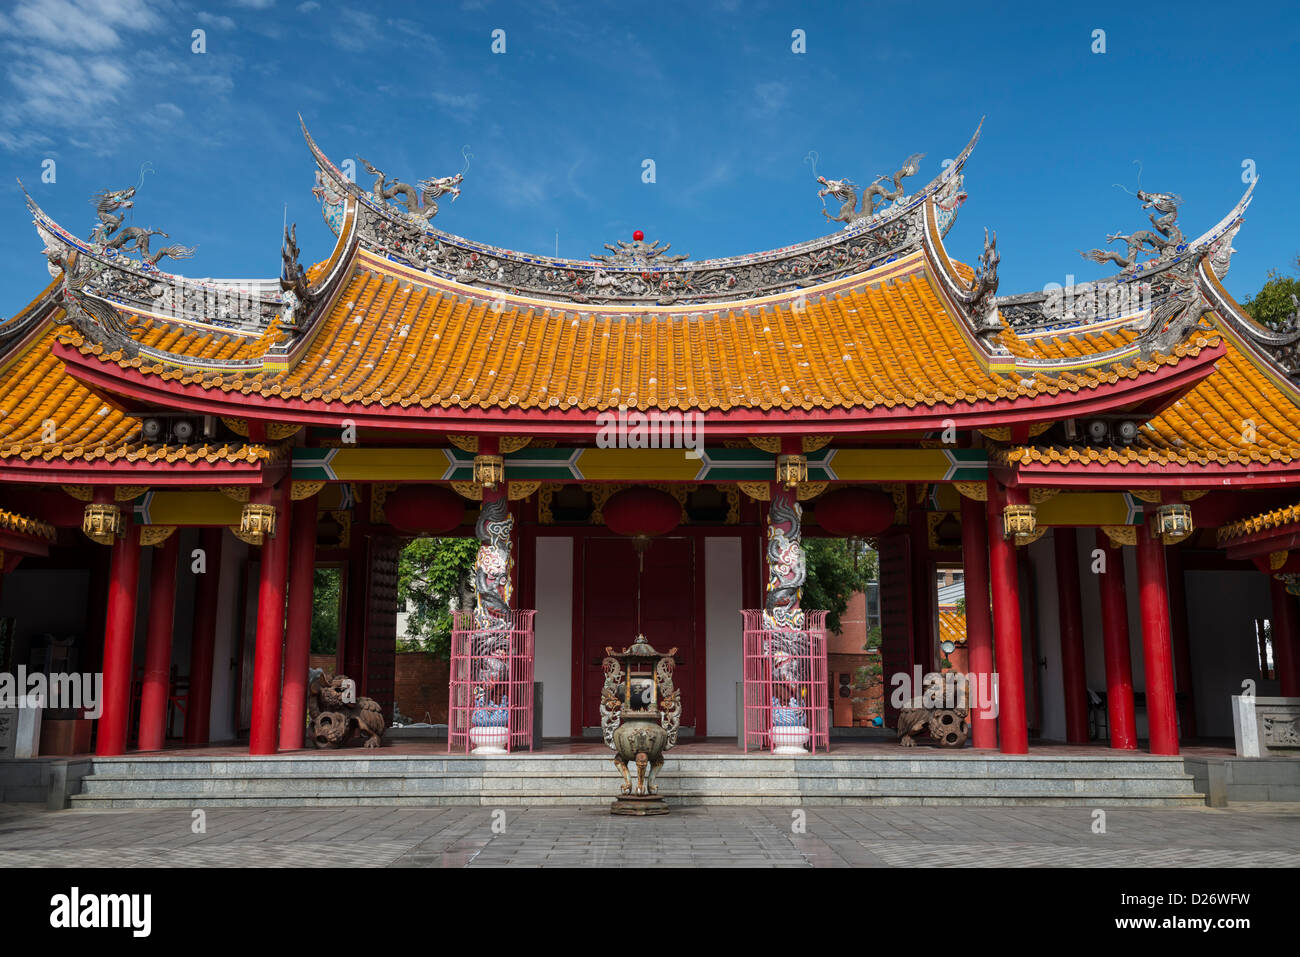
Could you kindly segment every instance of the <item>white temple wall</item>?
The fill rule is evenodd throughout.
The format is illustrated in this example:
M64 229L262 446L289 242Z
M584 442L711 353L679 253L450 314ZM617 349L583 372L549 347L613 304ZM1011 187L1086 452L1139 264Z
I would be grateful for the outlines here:
M742 606L741 539L737 536L704 538L705 635L707 718L708 736L735 736L737 732L736 683L742 679L742 619L739 612Z
M566 737L570 736L573 642L573 558L574 538L540 535L536 540L536 583L535 654L534 675L536 680L544 683L542 731L544 737Z

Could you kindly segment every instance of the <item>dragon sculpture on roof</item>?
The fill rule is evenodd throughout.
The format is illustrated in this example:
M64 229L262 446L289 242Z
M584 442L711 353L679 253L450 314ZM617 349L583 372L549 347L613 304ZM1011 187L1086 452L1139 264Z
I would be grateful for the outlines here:
M1184 236L1176 221L1179 208L1184 200L1177 194L1147 192L1139 189L1135 196L1142 201L1142 209L1154 209L1162 215L1149 214L1149 218L1154 230L1138 230L1131 234L1124 234L1118 231L1107 235L1107 244L1120 240L1124 242L1127 248L1125 253L1097 248L1080 252L1083 258L1101 264L1112 262L1129 272L1134 271L1139 257L1146 246L1154 253L1153 262L1176 253L1185 243Z
M833 216L823 206L823 214L828 220L843 222L849 225L863 219L869 219L877 213L878 207L900 199L906 194L901 180L916 173L924 153L915 153L908 157L892 177L892 188L881 183L889 178L885 173L879 176L863 190L859 207L858 186L850 180L830 180L818 175L817 180L823 187L817 194L823 201L829 195L841 200L841 206L837 214Z
M150 246L152 237L170 238L167 232L146 227L132 226L121 228L126 215L118 210L132 209L138 185L127 189L98 191L92 199L99 222L88 238L100 251L136 252L147 265L154 266L164 257L180 260L192 258L197 248L174 244L161 247L151 252Z
M450 194L454 202L461 192L460 185L468 168L468 154L465 166L459 173L452 176L427 178L418 181L416 186L391 178L362 157L356 157L367 171L376 178L371 191L372 197L382 204L394 206L405 211L407 218L421 225L435 218L439 208L437 198Z

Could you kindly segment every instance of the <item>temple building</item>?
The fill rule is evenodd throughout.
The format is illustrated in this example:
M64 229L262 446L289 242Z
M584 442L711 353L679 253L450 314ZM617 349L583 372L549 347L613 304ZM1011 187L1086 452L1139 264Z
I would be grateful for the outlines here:
M891 676L934 671L959 644L959 669L996 678L996 702L981 702L969 729L974 747L1024 755L1032 740L1176 755L1182 743L1233 737L1230 697L1252 682L1258 693L1300 697L1300 330L1257 325L1223 287L1254 185L1218 223L1185 237L1171 194L1139 194L1134 223L1150 225L1086 255L1116 264L1111 278L1082 286L1009 296L999 289L997 235L989 231L972 268L950 255L944 241L965 199L965 173L980 132L934 180L913 187L917 156L888 181L861 190L850 182L821 179L832 231L825 237L761 253L697 262L639 234L581 262L496 248L437 229L438 200L473 186L457 175L408 184L361 161L374 186L358 185L302 130L316 167L315 194L336 241L327 260L304 267L287 231L279 277L267 281L189 279L166 270L190 256L182 245L149 249L156 233L122 224L135 190L105 191L88 239L28 199L52 279L18 315L0 323L0 664L104 675L102 715L70 717L69 752L161 751L171 734L190 746L245 740L253 755L304 748L314 568L336 566L344 587L336 667L390 716L394 701L398 553L413 535L479 537L474 609L460 630L520 633L529 688L487 699L452 664L452 709L510 709L508 747L534 745L531 682L541 682L540 734L548 739L599 735L606 648L629 646L639 632L660 651L674 649L683 751L691 738L757 737L767 747L778 711L827 710L840 682L826 674L816 609L804 609L802 539L830 535L874 544L880 558L880 665ZM751 631L767 659L766 689L801 654L822 655L798 693L750 698ZM825 747L825 727L808 721L811 751Z

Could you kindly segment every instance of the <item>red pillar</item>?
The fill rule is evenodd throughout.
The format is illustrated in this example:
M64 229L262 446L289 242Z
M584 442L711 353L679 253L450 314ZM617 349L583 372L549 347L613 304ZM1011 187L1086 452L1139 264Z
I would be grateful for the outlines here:
M1082 744L1088 742L1088 708L1077 541L1075 528L1056 527L1053 532L1057 581L1063 691L1066 725L1066 741L1072 744Z
M1191 663L1189 628L1186 598L1183 552L1180 547L1166 549L1166 558L1171 630L1177 691L1183 696L1178 709L1182 740L1192 740L1198 736L1196 722Z
M1284 582L1270 575L1270 585L1272 605L1272 643L1275 673L1280 683L1280 692L1283 697L1300 697L1300 613L1297 609L1296 598L1288 593Z
M103 680L102 711L98 722L96 752L100 756L113 756L125 753L130 705L140 548L137 530L127 518L125 535L114 542L112 549L103 656L102 660Z
M211 700L214 665L216 621L219 598L222 539L222 528L204 528L199 542L204 561L204 573L198 576L193 613L189 696L185 720L184 743L188 745L201 745L209 742Z
M283 688L281 707L280 750L296 750L304 747L307 677L310 664L311 629L313 605L316 538L317 498L313 495L292 504L292 539L290 552L289 599L285 644Z
M1096 533L1096 547L1104 553L1105 566L1098 578L1100 591L1107 690L1108 720L1111 748L1135 751L1137 742L1124 564L1122 548L1114 547L1105 533L1099 528Z
M281 676L283 657L284 617L291 522L287 495L289 484L287 478L279 488L272 490L270 502L277 508L277 525L275 534L265 540L262 546L257 617L252 704L250 728L250 754L274 754L277 748Z
M972 719L972 745L976 748L992 749L997 747L997 719L992 714L991 702L983 701L983 694L991 692L994 667L992 620L989 602L988 524L985 504L963 496L961 504L962 539L968 658L969 672L978 679L974 691L982 697Z
M142 751L161 751L165 744L167 707L170 687L170 672L174 619L179 532L173 532L162 544L154 549L151 565L149 607L144 676L141 697L138 748Z
M990 481L987 506L990 567L999 710L1000 750L1006 754L1027 754L1027 732L1017 560L1014 542L1003 537L1003 508L1008 502L1008 492L995 481Z
M1149 520L1137 527L1137 554L1145 672L1145 689L1149 730L1149 747L1152 754L1178 755L1178 735L1164 544L1150 529Z

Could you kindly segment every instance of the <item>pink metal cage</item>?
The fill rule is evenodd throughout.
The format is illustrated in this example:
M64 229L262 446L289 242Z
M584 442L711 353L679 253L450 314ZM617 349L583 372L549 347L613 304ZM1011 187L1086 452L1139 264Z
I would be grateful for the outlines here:
M534 610L511 610L509 618L491 622L487 627L476 627L473 611L455 611L451 645L448 751L455 752L500 753L533 748Z
M824 611L804 611L804 628L796 629L768 627L763 610L741 610L744 621L743 646L744 744L746 753L752 748L790 754L829 750L830 711L828 693L827 649Z

